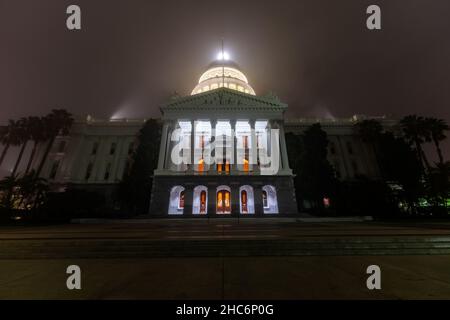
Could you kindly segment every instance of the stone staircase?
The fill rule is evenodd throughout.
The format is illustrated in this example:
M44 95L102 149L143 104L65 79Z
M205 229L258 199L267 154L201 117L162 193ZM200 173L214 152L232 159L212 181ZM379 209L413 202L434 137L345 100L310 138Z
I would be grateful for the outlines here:
M16 239L0 241L0 259L39 259L86 258L90 259L111 258L150 258L173 257L268 256L312 256L335 255L450 255L450 236L408 236L372 237L352 236L350 237L310 237L291 239L231 239L184 240L180 239L172 240L126 239Z

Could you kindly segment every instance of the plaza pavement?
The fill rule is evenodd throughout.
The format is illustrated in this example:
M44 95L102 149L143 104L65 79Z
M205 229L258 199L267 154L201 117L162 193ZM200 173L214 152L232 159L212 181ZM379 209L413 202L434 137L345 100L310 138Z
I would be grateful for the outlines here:
M263 221L209 220L178 221L174 220L160 220L144 223L74 224L47 226L18 226L0 227L0 299L450 299L450 222L333 222L311 223L277 219ZM82 274L82 290L67 290L66 285L66 267L74 264L80 266ZM366 267L373 264L380 266L382 290L368 290L366 286ZM271 254L270 243L277 243L282 255ZM188 249L191 244L209 244L193 251ZM231 251L223 246L229 242L240 247ZM322 254L322 246L336 250ZM161 249L164 244L180 253ZM251 256L245 255L247 246L252 246ZM299 245L306 248L296 250Z

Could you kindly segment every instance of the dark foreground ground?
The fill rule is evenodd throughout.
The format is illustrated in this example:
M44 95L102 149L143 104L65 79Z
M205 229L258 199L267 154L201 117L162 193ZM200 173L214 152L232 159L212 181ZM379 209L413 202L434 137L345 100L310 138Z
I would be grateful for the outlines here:
M450 223L429 222L425 223L335 222L297 222L293 220L267 219L263 221L212 220L208 222L199 220L185 221L154 221L150 223L125 223L19 227L0 227L0 299L188 299L450 299ZM79 265L82 271L82 290L71 290L66 289L66 268L70 265ZM368 290L366 286L366 268L373 263L381 267L381 290Z

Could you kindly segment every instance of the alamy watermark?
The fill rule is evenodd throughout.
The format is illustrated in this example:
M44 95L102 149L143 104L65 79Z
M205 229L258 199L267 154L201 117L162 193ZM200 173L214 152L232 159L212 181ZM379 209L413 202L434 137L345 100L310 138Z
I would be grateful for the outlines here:
M231 129L231 135L217 134L215 129L211 129L211 134L197 134L196 137L202 139L195 148L192 148L192 140L191 133L183 132L183 129L177 128L172 133L170 139L174 144L170 156L172 164L176 166L177 171L187 171L190 164L195 164L194 171L203 171L204 165L211 166L216 164L225 165L232 165L236 164L235 168L239 171L248 171L252 166L256 166L259 170L261 175L273 175L277 174L280 168L280 134L279 129L271 129L264 132L263 141L258 145L257 133L253 128L250 132L250 136L241 136Z

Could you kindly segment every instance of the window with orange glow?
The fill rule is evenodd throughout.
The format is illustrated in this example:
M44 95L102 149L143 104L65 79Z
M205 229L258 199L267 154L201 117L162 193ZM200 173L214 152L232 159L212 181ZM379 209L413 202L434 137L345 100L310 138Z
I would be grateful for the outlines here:
M204 160L202 159L200 159L198 163L198 170L199 172L203 172L204 170Z
M241 193L241 201L242 209L242 213L248 213L247 198L247 193L244 189Z
M200 137L199 135L199 143L201 151L201 158L198 163L198 171L200 172L204 172L204 161L203 156L204 148L205 144L204 137L202 134Z
M226 211L230 211L230 192L226 191L225 192L225 202L224 200L225 209Z
M243 168L244 172L248 172L249 170L249 160L248 162L249 156L248 140L248 136L244 136L242 137L243 141L244 154L243 165L244 165Z
M231 212L230 192L226 190L219 190L217 194L217 213L227 213Z
M249 161L246 159L244 159L244 161L243 168L244 172L248 172L249 170Z
M180 192L179 201L179 209L183 209L184 207L184 190Z
M200 196L200 213L206 213L206 191L202 190L204 191L201 191Z

